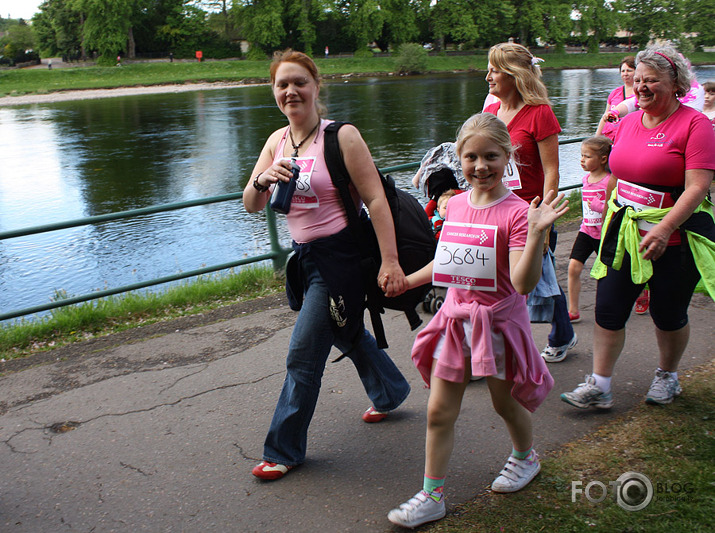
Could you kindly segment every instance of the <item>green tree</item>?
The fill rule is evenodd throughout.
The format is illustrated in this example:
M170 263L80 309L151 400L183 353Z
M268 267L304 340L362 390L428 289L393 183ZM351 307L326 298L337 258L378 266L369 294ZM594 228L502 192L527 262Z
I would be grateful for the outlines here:
M209 19L213 26L213 23L220 28L220 32L225 36L229 36L233 31L233 21L229 14L232 7L233 1L231 0L197 0L193 2L194 6L203 10L209 12Z
M614 35L616 30L616 13L609 0L578 0L576 7L580 14L580 18L578 23L583 39L588 43L588 51L591 53L597 53L601 42Z
M715 0L685 0L683 6L684 14L685 32L696 34L693 40L694 45L699 47L703 46L712 45L715 41Z
M257 51L263 55L269 54L280 46L286 34L280 14L283 6L281 0L247 0L241 5L234 5L234 16L237 22L243 29L244 36L251 44L251 55Z
M474 4L469 0L440 0L433 6L433 24L435 36L443 44L446 38L460 42L475 42L479 35L479 30L475 23L473 16L474 10Z
M651 39L656 38L676 41L680 39L684 30L684 12L682 8L683 0L623 0L623 7L624 18L626 28L632 32L634 40L642 49Z
M131 21L137 7L137 0L114 0L110 2L105 0L70 0L70 5L84 14L84 21L82 34L84 47L98 51L100 64L111 64L118 53L125 52L133 49L133 38L131 32Z
M167 14L163 24L157 27L157 36L168 46L169 50L175 51L184 56L191 56L195 50L199 50L203 48L202 44L211 39L207 38L208 27L206 23L207 13L189 2L184 1L173 6Z
M19 24L9 27L6 38L16 50L22 50L22 51L34 49L36 46L36 39L31 27L22 20Z
M355 51L364 51L367 45L373 42L381 35L386 17L380 8L380 4L375 0L355 0L346 4L348 16L347 23L347 31L353 39L354 47Z
M548 34L545 24L550 9L549 0L513 0L516 24L514 37L518 37L518 41L525 46L529 46L535 44L537 38L548 39Z
M67 0L46 0L39 6L40 10L33 18L33 28L38 40L38 45L44 54L52 56L59 54L68 59L78 59L83 56L82 41L82 27L83 23L82 14L71 6Z
M286 37L282 45L283 48L290 47L304 52L309 55L313 55L314 49L317 39L317 33L316 24L326 18L326 6L319 0L284 0L284 4L282 22L286 32Z
M565 45L570 35L574 25L571 16L572 8L570 3L558 3L550 9L546 19L547 38L548 42L554 45L556 53L565 51Z
M0 56L4 56L4 62L9 60L13 63L28 61L39 59L39 54L34 50L36 43L36 39L31 27L30 28L24 20L20 19L18 24L9 25L6 34L0 38Z
M381 49L386 50L391 46L395 48L402 44L413 40L418 36L417 15L416 3L411 0L383 0L381 7L385 14L385 21L382 34L377 40L378 45Z
M504 41L509 36L508 31L514 22L515 9L511 3L498 0L441 0L433 7L433 22L434 32L437 39L448 38L453 41L473 46L480 46L487 47L498 42Z

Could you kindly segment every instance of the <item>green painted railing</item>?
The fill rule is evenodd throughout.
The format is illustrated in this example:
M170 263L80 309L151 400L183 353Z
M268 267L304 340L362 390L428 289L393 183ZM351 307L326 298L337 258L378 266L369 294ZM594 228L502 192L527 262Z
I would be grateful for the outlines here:
M0 314L1 321L42 312L57 308L180 280L262 261L272 260L274 269L279 270L283 268L290 249L282 247L279 241L275 214L268 206L265 210L270 242L270 252L226 263L215 265L127 285L117 287L59 300L44 304L16 310ZM171 211L204 205L242 199L243 193L239 192L193 200L159 205L107 214L7 231L0 232L0 241L13 238L106 222ZM419 168L419 163L407 163L380 169L384 173L394 172ZM560 140L558 144L568 144L582 141L584 138ZM561 187L562 191L581 187L581 184Z

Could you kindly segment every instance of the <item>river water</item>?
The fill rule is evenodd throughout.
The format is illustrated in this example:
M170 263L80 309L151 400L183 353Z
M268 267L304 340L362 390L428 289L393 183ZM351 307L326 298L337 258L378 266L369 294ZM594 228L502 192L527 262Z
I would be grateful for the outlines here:
M0 231L4 231L142 207L240 191L268 134L285 123L266 85L240 88L157 95L148 95L0 108ZM72 296L196 269L266 252L269 244L263 214L249 215L237 201L0 241L0 313L46 303L61 293ZM430 147L452 139L463 120L481 108L487 91L482 73L404 78L347 78L326 83L320 93L332 118L353 122L361 130L379 167L419 161ZM616 69L545 71L544 78L565 139L594 134L609 92L621 82ZM582 174L579 164L579 143L560 148L561 185L578 183ZM695 69L700 82L715 78L715 65ZM409 189L413 171L393 173L399 184ZM283 245L290 245L284 221L279 217L279 229Z

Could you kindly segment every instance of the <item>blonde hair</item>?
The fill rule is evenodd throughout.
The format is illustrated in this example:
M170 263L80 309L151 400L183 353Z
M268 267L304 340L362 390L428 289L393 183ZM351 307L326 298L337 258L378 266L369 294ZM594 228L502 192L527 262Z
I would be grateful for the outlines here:
M468 139L476 135L484 135L490 139L501 148L503 149L508 159L511 157L514 151L509 133L505 124L493 114L489 113L477 113L465 121L458 131L456 142L456 154L461 157L461 152L464 145Z
M522 99L526 105L535 105L550 104L546 87L541 79L541 70L536 64L535 58L526 47L515 43L501 43L491 47L488 57L488 61L494 69L509 74L514 78L517 90Z
M611 139L603 135L592 136L582 141L582 146L588 147L595 151L601 157L605 156L608 158L612 148L613 143ZM607 158L606 169L610 172Z
M456 195L458 193L453 189L449 189L440 195L437 201L437 205L439 209L439 207L443 201L447 201L452 197Z

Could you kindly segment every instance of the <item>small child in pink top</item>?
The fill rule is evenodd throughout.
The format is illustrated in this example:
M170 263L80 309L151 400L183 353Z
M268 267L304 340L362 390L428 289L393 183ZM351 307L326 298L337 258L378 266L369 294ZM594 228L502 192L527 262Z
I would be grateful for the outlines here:
M583 178L582 198L583 210L583 218L579 232L574 242L571 253L568 271L568 287L569 317L572 323L580 322L579 300L581 289L581 282L580 278L586 261L592 253L598 254L601 234L603 210L606 204L606 191L610 175L608 160L613 142L602 134L583 140L581 147L581 166L587 173Z
M464 392L472 376L485 376L495 411L503 418L512 440L512 452L506 464L491 486L494 492L514 492L526 486L540 472L540 463L534 450L531 414L544 399L554 384L531 334L525 295L532 290L540 279L545 233L558 218L568 210L567 201L550 191L542 203L538 196L529 204L507 189L501 181L513 151L507 126L493 114L481 113L469 118L460 129L456 145L464 176L471 187L467 194L457 195L449 200L439 245L433 262L406 278L410 287L431 283L448 287L445 302L430 322L417 336L412 351L413 361L431 389L427 412L427 430L423 487L414 497L388 513L388 519L395 524L410 528L442 518L446 512L443 489L455 436L454 426L459 414Z

